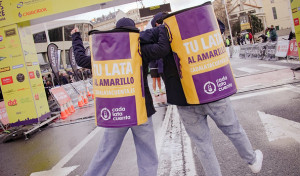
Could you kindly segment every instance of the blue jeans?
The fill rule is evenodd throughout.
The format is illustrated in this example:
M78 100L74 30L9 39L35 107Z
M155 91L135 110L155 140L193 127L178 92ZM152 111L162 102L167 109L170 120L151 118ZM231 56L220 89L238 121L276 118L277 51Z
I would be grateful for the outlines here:
M138 167L140 176L156 176L158 167L158 158L156 149L154 132L153 127L152 119L153 118L149 117L146 123L138 126L119 128L106 128L102 139L99 145L99 147L90 164L88 169L84 175L87 176L106 176L113 162L119 151L122 144L124 138L129 128L132 130L136 151Z
M245 160L249 164L253 164L256 159L255 153L247 136L244 130L238 121L235 113L230 102L229 97L218 101L206 104L193 106L178 106L178 111L180 115L182 121L189 136L195 145L196 148L195 153L199 158L204 170L205 174L208 176L222 176L220 166L218 162L214 151L207 121L207 117L210 116L214 121L218 127L231 141L237 150L241 158Z

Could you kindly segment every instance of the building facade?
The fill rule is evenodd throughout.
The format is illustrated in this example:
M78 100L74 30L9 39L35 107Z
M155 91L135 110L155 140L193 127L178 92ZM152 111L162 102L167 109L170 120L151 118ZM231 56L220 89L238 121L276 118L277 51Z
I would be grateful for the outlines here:
M277 30L288 29L286 28L291 28L293 24L291 23L291 19L289 11L290 9L288 0L262 0L263 2L263 8L266 15L266 23L269 28L272 24Z
M31 28L39 62L41 67L41 71L43 74L47 74L51 72L49 62L47 55L47 48L48 44L53 43L57 45L59 50L61 50L60 59L60 70L70 69L71 67L69 60L69 50L72 45L72 40L70 32L75 26L79 29L85 47L89 46L88 40L89 42L88 32L94 28L89 21L85 21L79 20L80 21L66 20L59 20L57 21L53 21L43 24L35 25L31 26Z

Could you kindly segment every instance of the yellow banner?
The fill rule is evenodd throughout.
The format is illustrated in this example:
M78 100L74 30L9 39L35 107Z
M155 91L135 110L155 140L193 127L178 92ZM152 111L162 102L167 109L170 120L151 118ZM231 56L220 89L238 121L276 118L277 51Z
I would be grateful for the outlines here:
M34 102L31 92L30 84L28 80L26 67L23 56L24 57L18 31L17 25L11 25L1 28L0 29L0 36L2 40L0 44L2 46L1 53L1 59L0 63L2 72L0 72L1 83L1 87L10 124L26 121L37 118Z
M298 0L291 0L291 7L293 19L295 29L295 33L298 46L298 53L300 57L300 46L299 48L300 40L300 1Z
M59 0L26 0L22 1L18 0L5 0L0 2L0 26L6 26L12 24L30 20L59 13L60 13L72 10L89 6L105 2L112 1L110 0L63 0L65 1Z
M38 118L50 112L49 109L41 76L39 65L31 32L30 32L29 28L22 27L15 24L0 28L0 39L1 53L0 70L1 86L8 115L9 123L13 126L25 125L38 122Z
M241 31L248 29L251 29L250 23L245 23L240 25L241 27Z
M25 60L25 64L27 69L29 79L32 91L32 95L34 98L34 100L38 116L39 117L40 117L50 112L44 86L43 83L42 76L37 56L36 51L35 45L33 40L31 31L29 27L29 23L25 24L20 24L19 26L19 30L21 41L22 46L24 53L26 53L24 56Z

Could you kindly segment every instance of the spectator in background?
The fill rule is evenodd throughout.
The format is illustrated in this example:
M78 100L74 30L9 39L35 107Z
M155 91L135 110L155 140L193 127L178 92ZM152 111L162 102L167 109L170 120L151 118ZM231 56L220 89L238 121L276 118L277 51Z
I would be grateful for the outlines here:
M253 36L251 32L249 32L249 39L251 44L253 44Z
M229 35L226 39L226 47L229 47L231 44L230 40L230 36Z
M238 34L237 38L237 42L239 46L241 43L241 38L240 34Z
M150 73L151 77L153 82L152 82L154 94L155 96L159 96L159 93L164 93L166 92L162 91L161 87L161 83L160 76L158 72L158 60L154 60L149 63ZM156 89L157 85L159 89L157 91Z
M270 36L270 28L267 28L265 32L265 34L269 40Z
M66 77L63 73L60 73L59 76L59 81L61 85L64 85L69 83Z
M289 40L291 40L295 38L295 33L294 33L291 31L289 35L288 41Z
M271 25L270 32L270 37L271 41L277 41L278 39L277 33L276 30L273 25Z
M262 34L257 38L261 38L262 39L262 43L263 43L267 42L268 38L266 35Z

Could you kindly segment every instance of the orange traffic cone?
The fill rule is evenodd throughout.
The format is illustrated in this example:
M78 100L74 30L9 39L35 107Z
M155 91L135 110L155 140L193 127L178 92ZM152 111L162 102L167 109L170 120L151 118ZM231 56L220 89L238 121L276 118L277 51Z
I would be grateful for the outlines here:
M65 106L65 111L67 115L67 116L71 115L71 114L68 109L67 104L63 105Z
M71 105L72 112L75 112L75 109L73 104L71 100L70 102L70 106Z
M84 104L82 98L81 93L78 97L78 105L79 107L83 107Z
M90 98L91 95L89 90L87 86L86 90L87 88L87 94Z
M68 111L72 114L74 112L72 108L71 107L70 100L68 103L67 101Z
M87 104L88 104L88 99L85 91L84 94L84 103Z
M65 111L65 107L63 104L61 107L61 117L59 118L63 119L63 120L67 118L67 115Z

